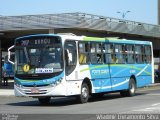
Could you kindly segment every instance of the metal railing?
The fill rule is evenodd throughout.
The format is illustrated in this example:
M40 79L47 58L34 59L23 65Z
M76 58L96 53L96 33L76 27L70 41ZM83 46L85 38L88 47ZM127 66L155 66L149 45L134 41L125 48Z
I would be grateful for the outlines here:
M83 29L100 30L113 32L120 33L132 34L146 36L160 38L160 26L156 25L149 24L138 22L125 20L123 19L119 19L108 17L100 16L91 14L81 13L64 13L60 14L54 14L38 15L34 15L14 16L1 16L0 19L0 32L12 30L21 30L40 29L46 29L65 28L79 28Z

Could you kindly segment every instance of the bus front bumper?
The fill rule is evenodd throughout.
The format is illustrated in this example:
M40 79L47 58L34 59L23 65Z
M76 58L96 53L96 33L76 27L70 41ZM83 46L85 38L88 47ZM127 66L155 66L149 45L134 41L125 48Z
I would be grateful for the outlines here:
M28 96L29 97L48 96L66 96L66 94L65 89L63 85L59 85L55 87L49 86L45 87L47 86L43 87L26 87L14 85L14 90L15 96L20 97Z

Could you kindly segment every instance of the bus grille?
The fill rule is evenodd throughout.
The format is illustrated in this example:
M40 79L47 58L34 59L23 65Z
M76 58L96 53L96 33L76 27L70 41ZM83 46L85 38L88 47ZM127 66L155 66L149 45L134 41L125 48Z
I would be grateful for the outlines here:
M24 90L25 94L31 94L29 95L36 94L46 94L47 92L47 90L40 90L37 92L33 92L30 90Z

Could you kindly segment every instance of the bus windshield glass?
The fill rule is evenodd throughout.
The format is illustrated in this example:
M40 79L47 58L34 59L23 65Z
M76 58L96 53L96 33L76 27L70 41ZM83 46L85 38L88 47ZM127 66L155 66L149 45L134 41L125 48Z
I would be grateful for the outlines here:
M35 38L33 39L29 39L21 40L21 44L20 42L17 42L16 51L16 64L15 66L16 74L47 74L61 72L63 71L63 67L62 52L61 42L59 39L58 43L56 38L56 43L53 38Z

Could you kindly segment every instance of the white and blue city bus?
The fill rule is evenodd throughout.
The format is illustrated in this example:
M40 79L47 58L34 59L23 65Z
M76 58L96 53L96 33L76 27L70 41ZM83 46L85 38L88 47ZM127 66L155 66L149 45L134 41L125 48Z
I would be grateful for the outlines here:
M125 40L121 39L113 38L101 38L81 36L67 35L43 34L36 35L32 35L28 36L20 37L15 40L15 83L14 88L16 96L27 96L31 97L38 98L39 102L44 104L50 102L51 97L66 96L75 96L82 103L86 103L90 95L102 95L108 92L119 92L123 96L131 96L135 95L136 88L146 86L154 82L153 75L153 52L152 43L148 41Z

